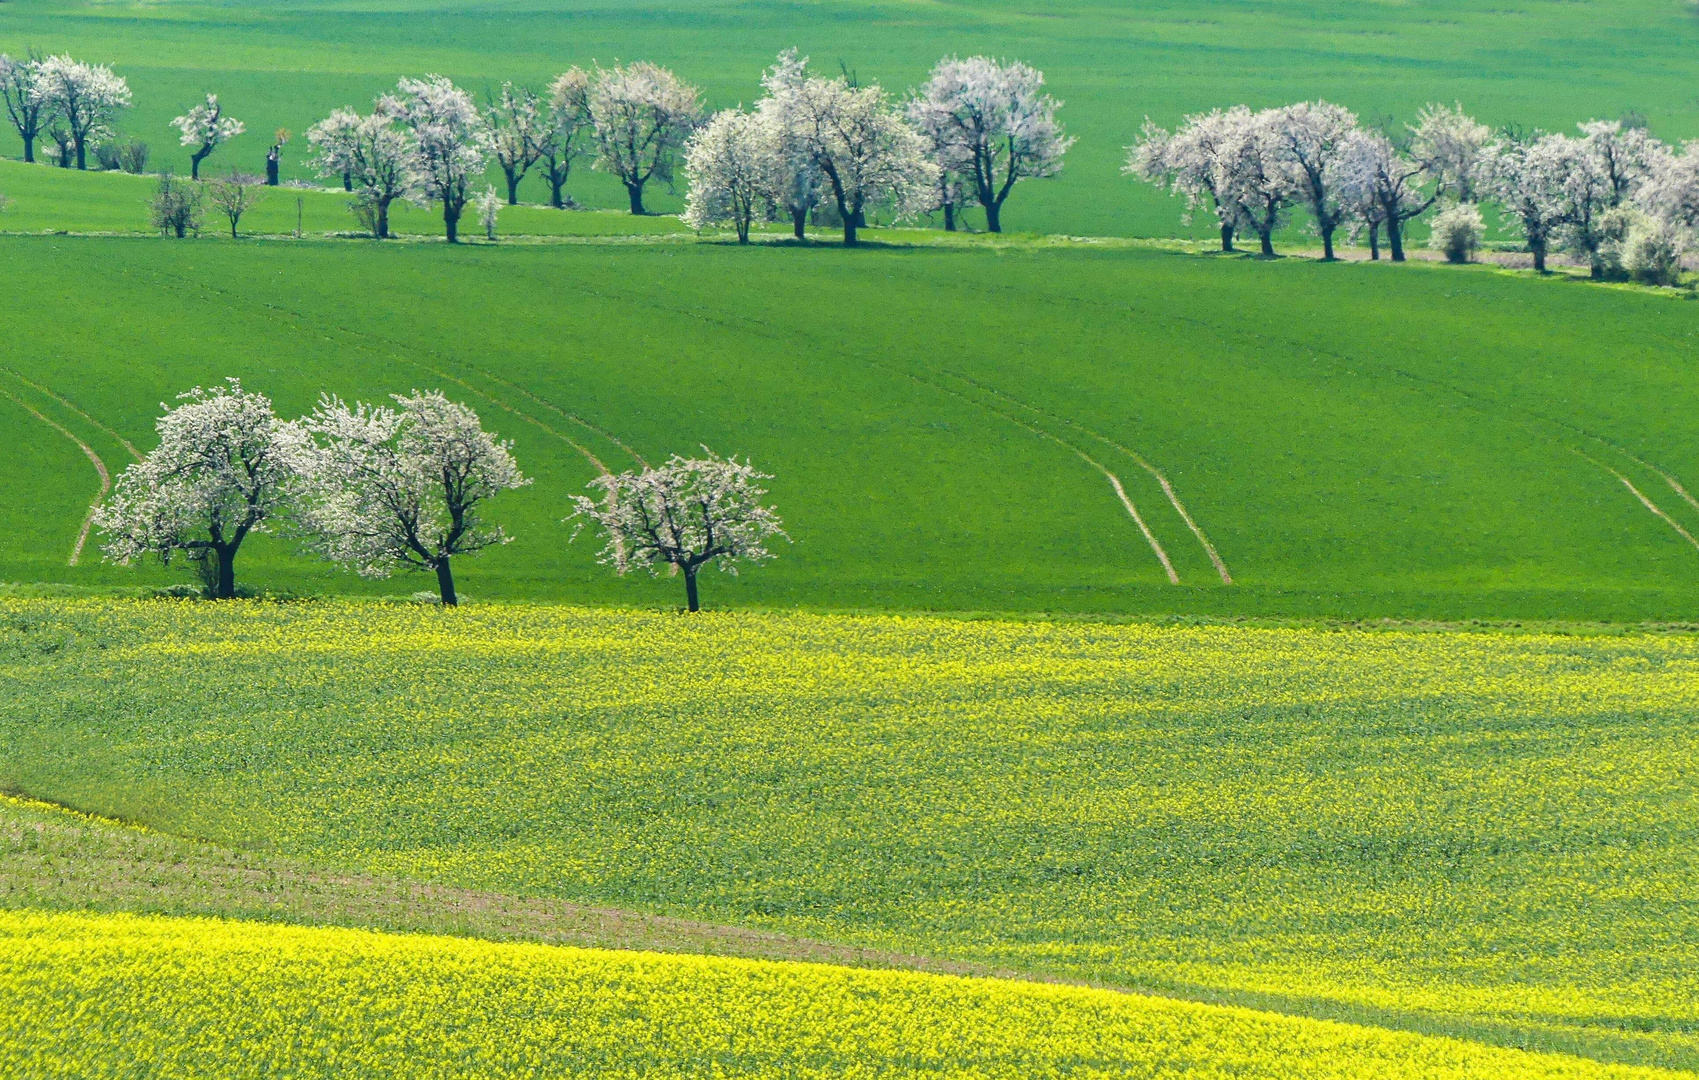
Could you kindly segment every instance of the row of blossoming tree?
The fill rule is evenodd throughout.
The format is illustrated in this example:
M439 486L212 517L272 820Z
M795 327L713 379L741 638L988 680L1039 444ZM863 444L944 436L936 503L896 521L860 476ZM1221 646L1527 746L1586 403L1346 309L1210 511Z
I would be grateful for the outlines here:
M1334 258L1334 233L1368 234L1372 257L1379 258L1382 229L1394 261L1404 259L1404 226L1436 205L1434 243L1458 262L1480 243L1483 219L1477 204L1484 199L1497 203L1503 219L1520 229L1539 272L1553 249L1567 251L1588 265L1595 278L1627 273L1656 282L1672 281L1699 221L1699 143L1670 148L1633 120L1594 120L1581 123L1577 134L1491 130L1456 107L1428 105L1415 122L1396 132L1364 128L1350 109L1316 100L1256 112L1242 105L1189 116L1172 133L1147 120L1140 138L1130 149L1125 172L1165 187L1186 199L1189 211L1213 212L1225 252L1243 232L1256 234L1263 254L1274 255L1273 238L1294 208L1302 207L1323 243L1324 258Z
M665 68L642 62L587 71L575 67L555 78L544 93L506 82L482 109L468 93L439 76L401 82L397 93L378 97L370 115L340 108L307 131L317 169L357 194L375 236L386 237L389 207L398 201L440 204L449 240L476 180L492 161L504 172L509 205L517 202L519 184L534 167L541 170L555 207L568 205L564 189L575 161L587 157L625 186L632 214L645 213L644 194L652 182L673 184L681 166L690 186L684 220L696 227L731 224L744 243L755 220L784 215L801 238L812 210L829 205L851 245L873 210L888 210L898 219L942 209L946 228L955 228L957 208L971 200L983 208L990 231L1001 231L1001 208L1017 182L1056 175L1068 145L1039 72L1021 63L1003 64L982 57L942 60L926 84L899 103L878 85L813 74L792 49L761 80L767 93L750 112L738 107L707 116L698 90Z
M248 536L275 530L298 540L306 551L368 577L387 577L398 568L434 573L442 605L458 604L450 560L511 541L505 529L484 520L480 507L492 497L529 484L513 458L511 444L486 431L473 409L430 391L393 396L393 404L353 403L325 394L312 413L295 421L279 418L268 398L229 378L225 385L187 391L158 420L159 445L122 474L95 517L107 559L124 564L150 555L166 563L185 558L195 567L209 598L236 597L235 562ZM703 458L673 457L663 465L595 479L601 497L572 496L575 531L590 522L605 535L600 561L623 574L637 567L673 567L684 576L688 610L698 611L697 573L710 563L735 574L737 562L771 559L766 540L785 534L775 510L761 503L767 476L747 463L710 454Z

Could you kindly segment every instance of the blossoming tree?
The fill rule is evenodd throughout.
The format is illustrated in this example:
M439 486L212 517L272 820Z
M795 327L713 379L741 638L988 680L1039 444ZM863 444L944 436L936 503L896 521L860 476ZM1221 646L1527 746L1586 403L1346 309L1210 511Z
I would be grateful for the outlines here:
M642 565L657 573L662 565L676 566L684 577L688 611L699 611L697 573L708 562L735 576L738 561L760 562L775 557L765 546L771 536L787 537L775 509L759 502L766 490L758 485L772 476L758 472L748 462L720 458L710 452L706 458L688 459L675 455L662 466L617 475L605 474L589 484L605 493L601 501L574 495L576 525L574 538L587 520L599 526L607 541L597 560L622 575Z
M111 496L95 515L95 524L106 537L102 547L108 559L123 564L152 553L167 564L180 553L198 564L214 598L234 597L234 562L240 547L248 535L262 531L287 504L301 464L305 438L298 424L277 419L268 397L244 390L237 378L208 390L196 387L178 397L184 404L166 410L157 423L160 445L120 475Z
M443 605L458 604L450 559L510 541L502 527L481 520L480 505L501 492L527 485L511 453L511 444L483 430L476 412L434 391L392 396L396 406L350 404L326 395L303 424L312 442L303 467L305 482L299 518L309 549L366 577L386 577L398 567L435 572Z
M1042 91L1043 74L1021 62L1003 63L981 55L964 60L951 56L938 63L911 103L909 116L923 132L932 134L944 150L933 162L946 172L958 170L985 211L988 231L1001 232L1001 207L1015 185L1025 180L1052 177L1061 171L1064 154L1074 140L1065 136L1055 114L1061 103Z
M398 85L398 93L380 98L377 112L396 118L413 136L414 169L427 199L441 206L447 241L454 244L458 239L458 224L477 180L481 177L491 150L491 137L486 123L470 95L443 76L429 75L422 79L403 78Z
M726 222L733 223L740 243L748 244L752 221L763 208L773 203L787 179L778 135L768 116L729 108L716 114L692 136L686 147L686 168L690 185L683 221L695 229Z
M109 133L119 112L131 105L132 95L126 81L104 65L93 65L77 61L67 55L55 55L39 61L36 69L37 91L54 119L63 123L79 169L86 169L86 147Z
M216 94L208 93L204 101L171 121L170 125L180 132L181 146L196 148L191 152L191 179L198 180L200 164L221 145L245 131L245 123L226 116Z
M588 88L587 104L598 152L597 166L617 177L627 189L631 214L644 215L643 192L650 180L671 181L678 154L702 118L699 91L668 70L651 63L641 62L609 69L598 68Z

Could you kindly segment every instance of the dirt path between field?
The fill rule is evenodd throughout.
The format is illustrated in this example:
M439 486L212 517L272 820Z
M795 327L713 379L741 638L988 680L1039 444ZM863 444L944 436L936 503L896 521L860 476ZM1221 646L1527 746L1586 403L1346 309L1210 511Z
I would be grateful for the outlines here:
M82 522L67 565L74 567L78 564L96 513L112 486L109 471L96 451L67 428L48 417L9 391L0 390L0 396L4 396L77 445L86 455L97 472L100 480L100 491L91 502Z

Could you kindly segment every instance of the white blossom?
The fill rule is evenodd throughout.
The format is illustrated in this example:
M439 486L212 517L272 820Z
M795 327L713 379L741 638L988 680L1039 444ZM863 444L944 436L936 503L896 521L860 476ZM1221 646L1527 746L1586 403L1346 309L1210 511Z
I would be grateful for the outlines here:
M1699 227L1699 143L1684 144L1680 152L1661 155L1654 163L1651 172L1637 194L1642 208L1651 216L1689 228Z
M503 204L502 198L493 187L486 185L486 190L475 197L474 204L478 212L480 225L484 230L486 239L494 241L497 237L497 229L499 214Z
M788 180L776 125L765 115L730 108L715 114L706 125L696 131L686 145L685 164L690 186L683 222L695 229L728 222L734 226L740 243L748 243L751 224L759 212L775 200L775 191Z
M1625 126L1622 121L1591 120L1578 125L1584 150L1591 157L1594 170L1603 176L1609 191L1608 200L1610 207L1615 207L1631 201L1669 152L1664 144L1655 138L1642 126Z
M1287 152L1280 135L1282 115L1280 110L1265 110L1254 114L1242 113L1227 130L1218 160L1218 173L1215 183L1225 199L1237 203L1241 220L1258 235L1263 256L1273 256L1272 235L1287 221L1290 206L1299 199L1293 173L1287 166Z
M1146 118L1139 140L1128 148L1128 158L1122 172L1164 187L1185 200L1186 220L1207 200L1218 220L1222 251L1233 251L1235 235L1249 224L1228 177L1224 156L1237 139L1237 132L1254 122L1249 108L1241 106L1186 116L1177 131L1170 133Z
M1419 110L1416 124L1408 126L1411 133L1410 155L1423 169L1427 176L1462 204L1473 202L1485 177L1484 172L1492 137L1491 129L1466 114L1459 102L1450 107L1432 103Z
M787 537L775 509L760 502L766 491L759 482L773 478L734 458L721 459L709 451L707 458L689 459L674 455L663 466L646 468L639 473L605 474L588 485L603 490L601 501L574 495L575 538L586 520L599 526L607 540L597 560L622 575L634 568L646 566L653 575L663 565L675 565L685 577L688 611L698 611L697 572L708 562L735 576L738 561L758 562L776 557L764 545L773 536Z
M299 424L278 420L267 397L244 390L233 377L210 391L197 387L179 396L179 407L161 406L165 411L157 423L160 445L120 475L109 499L95 515L95 525L107 536L102 548L109 560L124 564L151 553L167 563L179 552L202 565L214 595L224 599L234 595L234 558L247 535L262 531L288 502L303 459L305 439Z
M482 175L491 150L490 131L471 97L443 76L429 75L422 79L405 78L399 81L397 93L380 99L377 111L396 118L413 135L415 168L427 200L441 205L446 236L450 243L458 240L458 222L472 194L472 184Z
M808 154L823 178L823 187L831 192L843 224L845 245L855 245L867 211L888 205L899 220L926 212L939 169L926 158L926 142L911 127L877 84L852 87L845 78L808 77L791 93L787 107L790 134Z
M1575 214L1571 176L1592 172L1579 141L1557 133L1524 140L1511 140L1493 148L1488 159L1487 173L1490 191L1507 216L1519 222L1537 271L1544 273L1549 249L1561 230L1571 223ZM1583 184L1583 190L1598 190L1595 180Z
M666 69L645 61L596 71L589 87L587 103L598 151L597 166L616 176L627 188L632 214L644 214L643 187L652 179L671 183L677 155L702 118L700 92Z
M1349 215L1349 205L1341 199L1342 176L1347 163L1346 152L1357 129L1357 116L1345 108L1319 100L1291 105L1273 112L1265 122L1266 137L1273 140L1277 158L1286 172L1285 187L1309 211L1313 226L1323 241L1324 259L1334 259L1333 234Z
M309 549L366 577L387 577L397 567L434 571L444 605L456 604L450 558L509 542L506 532L479 517L480 504L499 493L529 484L512 457L510 444L483 430L475 411L436 392L392 396L397 407L359 403L350 406L334 396L324 395L303 426L312 438L299 523Z
M1438 198L1438 189L1426 190L1421 186L1425 174L1421 164L1400 153L1386 136L1378 132L1357 131L1353 134L1339 160L1338 181L1342 200L1350 205L1375 204L1377 222L1385 226L1393 261L1404 261L1403 224L1426 211Z
M89 144L98 141L111 133L112 124L121 110L130 107L132 96L126 81L104 65L93 65L77 61L65 54L39 60L36 70L36 93L54 119L63 123L76 156L77 168L86 170L86 151Z
M26 162L35 162L35 141L43 132L43 126L48 120L48 103L40 88L40 60L35 56L19 59L0 53L0 100L6 109L7 117L23 144Z
M1429 249L1444 253L1449 261L1455 263L1467 263L1480 246L1485 236L1484 220L1477 204L1461 203L1446 208L1435 215L1428 242Z
M398 126L394 117L381 107L365 118L348 108L334 110L329 117L308 129L306 137L313 150L309 160L320 176L342 176L346 187L359 195L361 209L370 213L373 234L380 239L388 238L389 207L398 200L423 205L426 200L425 180L412 131Z
M791 48L779 54L773 67L763 74L762 84L767 94L757 105L757 110L768 123L775 136L781 161L774 193L776 201L792 220L794 236L799 240L804 238L807 214L819 204L823 177L803 136L798 120L799 94L808 77L806 57L799 57L797 49Z
M573 161L587 151L581 139L587 132L593 140L593 128L589 110L589 75L580 68L573 67L556 78L550 85L545 122L538 136L539 159L551 192L550 205L559 210L566 206L564 187L570 175Z
M191 179L197 179L200 163L225 142L243 133L246 129L243 122L226 116L216 94L208 93L204 101L171 121L170 125L180 131L180 145L196 148L191 155Z
M518 201L518 187L523 178L541 156L549 122L535 91L504 82L496 99L486 107L484 114L491 138L491 151L506 178L508 203L515 206Z
M941 170L960 172L986 212L988 231L1001 232L1000 209L1015 184L1025 180L1050 177L1061 172L1063 157L1073 140L1065 136L1055 114L1061 103L1042 91L1043 73L1021 62L1002 63L981 55L962 60L951 56L940 61L910 104L908 118L940 148L934 162Z

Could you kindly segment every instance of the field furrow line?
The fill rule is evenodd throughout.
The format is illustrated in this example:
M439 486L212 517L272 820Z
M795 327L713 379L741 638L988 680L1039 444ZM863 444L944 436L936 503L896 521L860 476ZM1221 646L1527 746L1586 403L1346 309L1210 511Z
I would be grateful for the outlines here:
M1231 574L1216 548L1187 510L1165 473L1137 452L1087 427L1075 420L1046 411L970 377L946 370L946 374L975 386L982 391L1008 401L1029 411L1075 428L1084 434L1126 455L1155 478L1178 515L1195 537L1215 568L1224 585L1234 584Z
M0 396L4 396L76 444L86 455L97 472L100 480L100 491L91 502L83 519L67 565L74 567L78 564L96 513L112 486L109 471L96 451L67 428L53 420L9 391L0 390Z
M1579 451L1576 451L1580 456L1604 469L1618 480L1652 513L1667 524L1694 548L1699 551L1699 540L1685 528L1659 507L1623 474L1603 463L1598 461Z
M857 359L869 365L964 401L1067 449L1099 471L1110 481L1113 490L1145 538L1164 570L1171 584L1180 585L1179 578L1166 552L1137 509L1118 477L1103 465L1067 441L936 381L887 363L872 356L825 344L815 339L816 347L833 351L846 358ZM783 341L786 337L764 321L743 316L731 317L680 306L656 304L651 298L643 298L590 288L577 282L573 287L579 291L600 299L640 304L744 333L756 333L771 340ZM805 336L797 332L790 336Z
M455 384L567 444L603 476L613 474L607 465L589 448L571 437L463 378L434 367L408 355L402 344L368 332L358 331L332 323L318 325L318 329L332 331L352 340L356 346L395 362L415 367L435 377ZM469 368L476 375L519 392L565 417L609 439L641 463L646 464L627 444L605 431L535 395L472 365L450 360L458 366ZM303 313L269 303L259 303L258 307L281 316L298 327L315 325ZM178 276L156 273L155 280L172 279L199 289L208 289L219 294L229 306L236 306L230 291ZM446 359L433 353L439 362Z
M102 422L50 387L29 379L11 367L0 367L4 371L28 387L54 400L99 430L110 436L126 450L134 460L141 461L143 456L132 443L121 435L114 429Z

